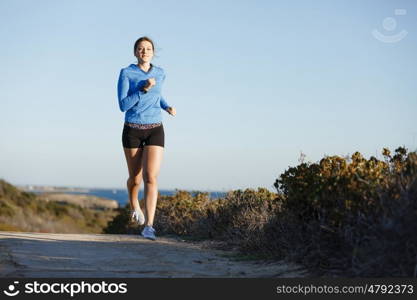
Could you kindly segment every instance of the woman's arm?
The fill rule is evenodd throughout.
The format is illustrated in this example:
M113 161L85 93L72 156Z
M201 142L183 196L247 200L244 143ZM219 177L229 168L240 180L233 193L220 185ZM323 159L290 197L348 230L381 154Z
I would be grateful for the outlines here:
M169 107L170 107L168 103L167 103L165 99L161 94L160 103L161 108L165 110L166 112ZM166 76L164 72L161 80L161 86L164 83Z
M138 103L141 98L145 93L143 91L139 90L135 92L130 95L128 95L129 87L129 80L126 75L125 75L123 70L122 69L119 76L118 85L118 97L119 107L122 112L124 112L128 110L133 107L136 103Z
M166 110L170 107L169 106L164 97L161 95L160 101L160 105L162 109Z

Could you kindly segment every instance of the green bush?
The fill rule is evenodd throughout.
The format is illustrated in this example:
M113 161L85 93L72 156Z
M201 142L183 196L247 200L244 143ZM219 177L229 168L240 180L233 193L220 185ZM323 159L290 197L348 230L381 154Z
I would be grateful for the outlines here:
M356 276L415 276L417 240L415 234L417 227L417 194L416 190L417 180L417 154L413 152L407 155L406 149L399 147L392 158L389 149L383 149L384 163L372 157L367 161L357 151L352 157L352 161L348 162L339 157L328 157L321 160L319 164L304 164L286 171L275 183L277 190L282 191L285 196L282 212L274 219L266 230L269 240L275 241L275 245L271 245L274 250L284 244L283 255L302 263L316 272L321 273ZM273 230L278 227L282 230ZM281 222L286 218L286 223Z

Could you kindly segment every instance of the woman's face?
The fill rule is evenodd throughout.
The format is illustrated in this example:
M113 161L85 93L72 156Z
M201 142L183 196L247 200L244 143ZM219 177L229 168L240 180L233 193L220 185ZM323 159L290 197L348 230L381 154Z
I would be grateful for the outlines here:
M138 59L138 61L142 63L146 63L151 61L153 57L153 48L151 43L147 41L141 41L138 46L137 46L135 55Z

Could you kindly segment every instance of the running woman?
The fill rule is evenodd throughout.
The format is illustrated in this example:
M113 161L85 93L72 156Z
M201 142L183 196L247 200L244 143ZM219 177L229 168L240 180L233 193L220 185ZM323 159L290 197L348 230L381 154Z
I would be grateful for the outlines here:
M131 211L131 219L135 221L140 225L146 225L141 233L143 237L153 240L157 239L153 225L158 193L157 180L163 155L164 145L164 131L161 108L174 117L177 111L168 104L161 94L162 85L165 79L165 74L163 68L153 65L151 61L155 52L153 40L145 36L138 39L134 45L134 54L137 59L137 64L131 64L125 68L121 69L118 81L118 101L120 110L125 113L125 121L122 134L122 143L127 163L129 175L127 186ZM138 200L138 195L142 177L144 184L144 215L141 209Z

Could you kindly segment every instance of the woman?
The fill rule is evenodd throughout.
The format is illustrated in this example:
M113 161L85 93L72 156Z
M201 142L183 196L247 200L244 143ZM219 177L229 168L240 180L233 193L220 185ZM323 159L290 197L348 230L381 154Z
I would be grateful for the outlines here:
M152 65L151 61L154 55L154 43L149 37L141 37L134 43L134 54L137 59L137 64L132 64L121 70L118 82L118 98L120 110L125 113L125 121L122 136L122 142L127 163L129 175L127 183L131 212L131 218L140 225L146 224L141 233L143 237L153 240L156 239L153 225L158 193L157 180L162 159L164 146L164 131L162 120L161 108L173 116L177 113L175 108L169 106L161 94L161 89L165 76L163 68ZM144 182L144 215L139 205L138 194L142 177Z

